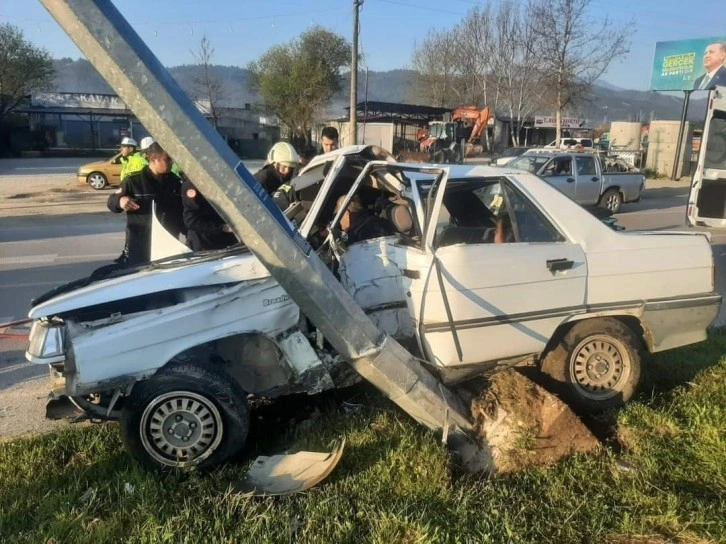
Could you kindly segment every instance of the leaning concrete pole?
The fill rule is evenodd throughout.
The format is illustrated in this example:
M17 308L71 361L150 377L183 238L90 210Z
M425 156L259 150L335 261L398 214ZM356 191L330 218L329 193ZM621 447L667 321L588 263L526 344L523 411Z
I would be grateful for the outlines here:
M282 214L275 204L113 5L109 0L41 0L41 2L95 67L156 139L160 141L208 199L222 214L233 229L336 349L362 376L373 384L416 420L432 429L442 431L464 465L472 471L485 469L489 463L489 456L474 438L467 410L461 406L460 401L393 339L384 335L367 317Z

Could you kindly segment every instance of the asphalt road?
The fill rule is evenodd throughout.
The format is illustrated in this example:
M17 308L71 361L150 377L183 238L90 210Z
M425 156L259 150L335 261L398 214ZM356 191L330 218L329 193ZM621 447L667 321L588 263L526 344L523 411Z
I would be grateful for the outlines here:
M93 270L118 256L122 248L125 217L107 212L105 204L109 191L95 191L77 183L74 175L78 167L89 159L0 159L0 324L22 319L27 315L29 300L57 286L87 275ZM27 344L27 329L20 328L0 329L0 439L38 431L57 425L44 419L44 399L47 391L46 368L27 364L23 355ZM629 230L685 230L685 209L688 183L652 183L639 203L624 205L623 212L617 216L619 223ZM712 240L717 269L717 291L726 294L726 232L713 231ZM261 161L252 161L247 165L253 172L261 166ZM725 313L722 309L716 324L726 324Z

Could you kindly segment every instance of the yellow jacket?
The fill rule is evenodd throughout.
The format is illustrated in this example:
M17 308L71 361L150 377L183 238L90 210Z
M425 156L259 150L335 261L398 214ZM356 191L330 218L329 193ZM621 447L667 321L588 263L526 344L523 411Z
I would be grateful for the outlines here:
M121 162L122 166L120 176L120 180L122 180L127 176L139 172L148 164L146 159L138 152L136 152L126 157L121 157Z

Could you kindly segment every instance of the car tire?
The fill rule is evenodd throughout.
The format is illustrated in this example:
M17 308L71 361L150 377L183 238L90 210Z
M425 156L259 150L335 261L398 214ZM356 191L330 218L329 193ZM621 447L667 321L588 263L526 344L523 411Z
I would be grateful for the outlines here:
M568 331L558 345L545 356L541 368L554 392L574 407L588 412L595 413L619 407L632 398L640 381L641 365L640 353L641 341L626 324L613 318L598 318L585 320L577 323Z
M219 369L195 363L184 362L166 367L150 378L136 384L123 407L121 421L121 430L127 449L137 461L148 468L165 470L190 467L209 469L224 462L241 450L245 443L249 427L249 412L244 391L227 373Z
M88 175L86 179L89 186L96 190L102 190L108 186L108 182L106 176L100 172L93 172Z
M609 189L602 195L599 202L599 206L606 209L610 211L614 214L619 212L621 208L622 202L622 196L620 192L616 189Z

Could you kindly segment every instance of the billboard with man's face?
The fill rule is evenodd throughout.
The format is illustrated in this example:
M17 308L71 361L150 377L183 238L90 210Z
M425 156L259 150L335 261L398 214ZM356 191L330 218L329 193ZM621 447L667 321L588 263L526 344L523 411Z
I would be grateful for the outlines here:
M706 90L715 85L726 86L726 36L662 42L656 42L651 83L651 90L666 91L689 90Z

